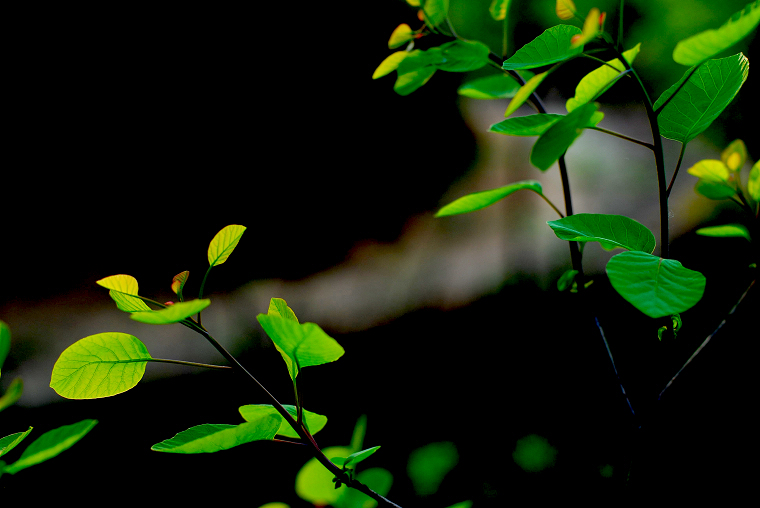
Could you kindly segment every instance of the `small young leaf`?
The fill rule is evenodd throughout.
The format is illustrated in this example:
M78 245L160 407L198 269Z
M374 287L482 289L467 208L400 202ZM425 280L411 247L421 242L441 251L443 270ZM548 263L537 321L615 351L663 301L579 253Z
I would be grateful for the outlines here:
M748 188L748 192L752 200L756 202L760 202L760 160L753 165L750 171L749 176L747 188Z
M736 139L724 149L721 155L721 160L731 172L739 172L747 159L747 150L744 142L740 139Z
M570 241L578 241L582 242L595 241L600 242L605 249L610 250L616 248L622 248L632 251L653 252L656 244L656 239L650 230L638 222L625 216L602 214L577 214L560 219L547 222L559 239Z
M189 301L176 303L161 310L154 310L142 312L135 312L130 315L130 318L136 321L148 324L155 324L159 325L176 323L184 320L208 307L211 303L209 299L197 299Z
M82 438L98 423L97 420L84 420L75 424L63 426L45 433L27 447L19 459L15 463L5 466L4 472L12 474L55 457L72 446Z
M583 47L572 48L571 40L573 36L581 34L581 30L571 25L557 25L546 30L536 38L515 52L516 53L502 64L504 70L519 69L529 69L544 66L566 60L583 52Z
M254 422L247 422L239 425L209 424L198 425L177 434L172 438L163 441L152 446L150 450L162 452L187 454L204 453L212 453L224 450L255 441L266 440L272 440L280 426L282 419L280 414L267 416Z
M539 169L544 171L550 168L567 150L582 133L584 128L590 123L593 116L597 111L597 105L593 103L588 103L574 110L554 124L542 134L533 146L530 157L531 163Z
M10 327L4 322L0 319L0 369L2 369L3 364L10 350L11 338L11 334Z
M239 412L245 420L251 422L256 421L264 416L272 414L279 414L275 408L271 405L247 405L239 407ZM307 410L303 408L303 416L310 433L313 435L323 429L327 422L327 417ZM275 434L295 439L301 438L285 419L282 419L282 424ZM283 406L294 418L297 418L297 407L290 405Z
M584 22L582 33L578 36L574 36L571 40L571 48L574 49L580 47L593 40L599 34L601 14L599 9L594 7L589 12Z
M482 209L502 199L519 190L530 190L540 195L542 194L542 186L538 181L532 180L525 180L495 189L473 193L462 197L443 207L436 213L435 217L441 217L466 213Z
M738 224L729 224L725 225L701 228L696 231L696 234L711 237L741 237L745 238L749 241L751 241L750 233L745 226Z
M183 271L173 277L171 287L172 291L180 297L180 300L182 300L182 291L187 280L189 276L189 271Z
M228 258L237 245L242 235L247 228L239 225L228 225L218 232L211 241L208 250L208 259L210 267L217 266L223 264Z
M567 20L571 19L575 17L576 7L572 1L573 0L556 0L556 5L555 10L558 17L563 20Z
M441 45L440 48L443 57L443 61L435 65L438 69L450 72L467 72L481 68L489 64L489 48L485 45L477 41L473 41L456 40Z
M492 18L497 21L502 21L506 19L509 4L511 0L492 0L491 4L489 8L489 12Z
M386 57L376 69L373 74L372 79L377 79L391 73L397 69L401 61L403 61L410 53L406 51L397 51Z
M558 290L561 292L571 288L575 281L575 279L579 272L576 270L571 269L564 272L558 280L557 285Z
M748 76L749 62L742 53L725 58L710 60L700 65L698 69L689 69L679 81L664 92L654 104L655 111L672 96L673 97L658 114L658 122L662 136L683 143L687 143L707 128L731 102ZM678 90L678 86L686 80L684 86Z
M33 428L30 426L27 431L13 434L0 438L0 457L8 453L13 449L30 434Z
M531 78L518 90L509 104L505 112L505 117L509 117L513 113L524 103L547 76L549 75L550 71L546 71L536 75Z
M576 88L574 97L569 99L566 103L567 112L571 112L579 106L594 100L616 82L625 68L619 59L614 59L607 62L607 65L602 65L582 78ZM635 47L623 53L623 56L630 66L640 51L640 44L637 44Z
M376 452L381 446L376 446L371 448L360 451L352 454L345 458L340 457L332 458L330 460L340 467L347 467L351 465L357 464L368 458Z
M21 378L15 378L11 383L6 391L0 399L0 411L1 411L15 404L21 396L23 392L23 382Z
M409 25L404 23L399 25L392 33L389 39L388 46L389 49L394 49L399 47L403 45L409 41L413 39L414 35L413 31Z
M685 65L694 65L714 56L733 45L745 37L755 29L760 21L760 1L757 0L746 5L743 10L736 13L723 25L717 29L710 29L697 34L679 42L674 49L673 58L677 63Z
M134 387L140 380L144 374L147 362L151 357L143 343L134 336L117 332L107 332L86 337L74 343L62 353L53 368L50 385L60 396L71 399L90 399L112 396L126 391Z
M662 258L639 251L627 251L612 257L605 268L611 284L623 298L649 317L658 318L686 311L695 305L703 296L705 285L705 277L700 273L686 268L678 261Z
M110 290L109 294L115 302L120 310L127 312L150 311L151 310L143 300L138 297L138 284L135 278L128 275L121 274L107 277L97 281L97 284Z

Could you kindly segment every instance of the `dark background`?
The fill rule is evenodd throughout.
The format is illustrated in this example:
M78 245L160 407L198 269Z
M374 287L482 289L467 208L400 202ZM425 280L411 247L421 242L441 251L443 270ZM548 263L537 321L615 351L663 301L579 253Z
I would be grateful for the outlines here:
M440 73L424 88L403 99L392 92L392 78L372 82L372 71L389 52L384 42L396 25L416 19L403 2L377 1L358 5L248 8L168 6L48 7L13 13L7 151L2 190L3 200L0 309L49 301L73 291L102 299L93 281L115 272L135 274L145 295L163 291L178 262L201 274L209 239L226 224L245 224L249 229L235 256L247 260L214 272L210 290L224 294L252 280L274 277L295 281L340 263L361 240L393 242L410 216L436 208L448 186L466 173L477 148L457 109L455 89L463 76ZM750 378L757 297L751 294L735 317L658 406L652 402L661 387L733 305L749 283L750 250L738 239L719 243L692 235L672 240L672 256L708 276L708 288L701 306L683 317L689 325L676 340L654 341L651 321L639 317L600 280L582 304L570 295L541 291L531 279L518 280L462 309L420 309L385 325L336 338L348 351L340 362L303 372L306 397L331 418L319 441L325 445L346 444L358 415L368 414L367 446L384 445L372 464L390 469L397 479L389 497L402 505L446 506L468 498L482 505L581 498L591 502L640 495L686 496L699 490L739 492L748 486L748 468L757 463L749 412L756 382ZM64 401L44 407L14 407L2 412L3 436L35 425L35 434L88 417L101 421L91 434L62 456L1 482L5 499L22 492L45 498L62 495L139 492L196 501L207 496L219 500L242 493L253 506L280 499L296 506L292 479L309 454L296 447L261 442L214 455L180 456L150 452L150 445L196 423L239 422L237 406L253 402L247 386L214 372L143 384L118 397L94 401ZM407 455L419 445L442 440L455 441L461 460L438 495L426 500L415 499L404 473ZM541 473L526 474L511 461L515 440L531 433L543 434L559 451L557 466ZM252 330L251 347L239 359L286 400L288 387L277 354ZM742 136L756 161L748 93L743 92L721 119L723 127L705 133L719 146ZM597 309L639 418L629 417L589 310ZM644 60L641 71L655 97L677 79ZM33 353L15 344L4 373ZM627 22L646 21L641 2L630 2ZM542 27L525 23L514 35L523 44ZM735 222L730 208L724 207L714 223ZM597 473L600 465L613 464L616 473L608 480ZM692 31L717 25L742 6L741 1L712 23ZM537 8L523 1L516 9L527 17Z

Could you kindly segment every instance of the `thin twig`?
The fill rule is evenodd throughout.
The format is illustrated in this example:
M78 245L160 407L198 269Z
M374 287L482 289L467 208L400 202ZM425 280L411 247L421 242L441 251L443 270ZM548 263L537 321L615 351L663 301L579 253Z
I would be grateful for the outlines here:
M634 410L620 378L616 365L607 340L598 318L595 315L594 319L598 330L603 341L611 364L615 375L622 393L630 411L631 415L635 418L636 414Z
M669 184L667 188L667 196L669 197L675 180L681 165L685 151L686 143L682 143L681 149L674 173Z
M594 130L608 134L640 145L650 149L650 150L654 151L654 146L650 143L636 139L620 133L602 128L598 127L588 127L589 129Z

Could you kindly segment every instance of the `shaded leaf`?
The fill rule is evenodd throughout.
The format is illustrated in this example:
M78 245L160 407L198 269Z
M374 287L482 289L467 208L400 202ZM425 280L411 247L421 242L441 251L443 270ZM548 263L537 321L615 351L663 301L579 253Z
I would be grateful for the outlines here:
M744 142L740 139L736 139L724 149L721 155L721 160L731 172L739 172L747 159L747 150Z
M21 432L13 434L0 438L0 457L8 453L24 440L31 432L34 428L30 426L25 432Z
M242 235L247 228L239 225L228 225L218 232L211 241L208 250L208 259L210 267L221 265L226 261L237 245Z
M449 0L425 0L422 4L422 9L425 16L425 21L431 28L435 28L444 23L448 14L449 4Z
M63 426L45 433L27 447L19 459L14 463L6 466L4 472L14 474L17 472L50 459L58 455L72 446L87 434L98 422L95 420L88 419L74 424Z
M639 251L628 251L613 256L607 264L606 271L612 286L623 298L649 317L656 318L684 312L694 306L703 296L705 285L705 277L700 273L683 267L677 260L665 259Z
M473 41L455 40L441 45L440 48L443 59L444 60L436 64L438 69L450 72L467 72L481 68L489 63L489 48L485 45L477 41Z
M679 81L663 93L654 105L655 111L672 96L673 97L658 114L658 122L662 136L683 143L687 143L707 128L731 102L747 78L749 66L747 58L741 53L727 58L710 60L700 65L696 70L689 69ZM676 93L678 86L686 80L682 88Z
M758 161L752 167L749 174L748 185L747 185L749 196L756 202L760 202L760 161Z
M96 281L97 284L110 290L109 295L115 302L120 310L126 312L149 311L151 310L143 300L138 297L138 284L135 278L129 275L120 274L111 276Z
M514 97L510 102L505 112L505 117L509 116L517 110L530 96L541 83L549 74L551 70L532 76L516 93Z
M60 396L71 399L88 399L112 396L126 391L134 387L140 380L144 374L147 362L151 357L143 343L134 336L117 332L106 332L86 337L69 346L60 356L53 368L50 385Z
M256 421L264 416L272 414L279 415L278 411L271 405L246 405L239 408L240 413L245 420L251 422ZM303 408L303 416L310 433L313 435L323 429L327 422L327 417L307 410ZM296 439L301 438L298 434L283 417L281 425L275 434ZM292 405L282 405L296 420L297 416L297 408Z
M316 506L321 506L334 505L344 492L349 488L343 485L336 489L332 480L335 476L328 470L315 458L311 458L299 471L296 476L296 480L295 489L298 496L306 501L311 503ZM324 454L328 457L349 455L352 451L347 447L327 447L322 450Z
M583 77L577 86L575 92L575 96L569 99L566 103L566 108L569 113L581 105L594 100L613 85L620 77L620 73L624 71L625 67L619 59L613 59ZM631 65L640 51L640 44L637 44L635 47L623 53L623 57Z
M626 216L602 214L577 214L560 219L547 222L557 237L563 240L584 242L593 241L599 242L607 251L616 248L622 248L632 251L640 251L652 253L656 245L656 239L650 230L638 222Z
M391 473L385 469L381 468L370 468L360 472L356 477L358 481L367 486L377 493L383 496L387 495L393 483L393 477ZM355 489L345 489L335 503L335 508L375 508L379 503L365 494Z
M497 21L501 21L506 19L509 4L511 0L492 0L491 4L489 8L489 12L492 18Z
M728 185L720 183L715 183L704 180L699 180L695 185L695 192L709 199L716 200L720 200L729 199L737 193L736 189Z
M224 450L255 441L266 440L273 440L283 418L278 414L266 416L254 422L247 422L239 425L209 424L198 425L177 434L173 437L151 446L151 450L161 452L188 454L203 453L212 453Z
M433 494L437 491L445 476L458 462L459 458L457 450L454 444L450 442L437 442L418 448L411 453L407 465L407 473L412 482L415 491L421 496L427 496Z
M414 34L411 28L408 24L403 23L396 27L392 33L389 39L388 46L389 49L394 49L399 47L403 45L414 38Z
M10 327L4 322L0 319L0 369L2 369L4 362L8 355L10 350L11 338L11 334Z
M171 287L172 291L176 294L181 297L182 295L182 291L187 280L189 276L189 271L183 271L173 277Z
M598 8L594 7L589 12L584 22L582 33L571 38L571 48L574 49L582 46L596 38L600 31L600 24L601 14Z
M531 163L538 168L545 171L551 167L567 150L582 133L585 126L589 124L593 116L597 111L597 106L594 102L579 107L549 127L539 138L533 146L530 157Z
M491 125L488 131L506 135L517 136L539 136L555 123L561 119L565 115L553 114L535 114L519 117L515 117L506 119L498 123Z
M376 69L372 75L372 79L377 79L391 73L397 69L401 61L403 61L410 53L403 51L397 51L386 57Z
M179 322L184 320L208 307L211 303L209 299L197 299L185 302L180 302L159 310L153 310L145 312L135 312L130 315L131 319L148 324L170 324Z
M688 173L698 177L700 179L695 186L695 191L700 194L710 199L720 200L730 198L737 192L730 180L730 174L728 169L724 163L718 160L707 159L698 162L695 165L688 169Z
M441 217L466 213L478 210L486 207L498 201L519 190L530 190L538 194L542 194L542 186L538 181L532 180L525 180L495 189L473 193L462 197L443 207L436 213L435 217Z
M751 242L750 234L746 227L740 224L728 224L726 225L716 226L701 228L695 232L699 235L713 237L742 237Z
M437 69L436 65L443 62L444 58L441 49L436 47L425 51L421 50L416 50L409 52L405 58L398 64L396 81L394 85L394 91L400 95L404 96L409 94L421 87L430 79Z
M583 52L582 47L572 48L571 43L572 36L582 33L579 28L569 25L557 25L546 30L539 36L516 51L514 55L504 62L502 66L504 70L519 69L529 69L544 66L566 60Z
M564 272L557 282L557 287L559 291L564 291L573 286L575 279L579 272L580 271L571 269Z
M15 378L11 383L8 388L0 399L0 411L1 411L13 405L18 401L21 396L23 392L23 382L21 378Z
M710 29L678 42L673 53L673 58L677 63L685 65L694 65L714 56L733 45L745 37L755 29L760 21L760 0L748 4L740 11L736 13L723 25L717 29Z

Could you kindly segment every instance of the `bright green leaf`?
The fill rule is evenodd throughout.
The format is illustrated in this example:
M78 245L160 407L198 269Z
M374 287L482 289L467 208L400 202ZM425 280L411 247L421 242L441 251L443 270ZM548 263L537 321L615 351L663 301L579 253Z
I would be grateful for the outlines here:
M751 198L756 202L760 202L760 160L753 165L750 171L749 176L747 188L748 188L748 192Z
M425 51L421 50L416 50L409 52L405 58L399 62L397 70L397 77L394 87L394 91L400 95L404 96L409 94L421 87L430 79L437 69L436 65L444 61L444 57L440 48L436 47Z
M386 57L376 69L373 74L372 79L377 79L391 73L397 69L401 61L403 61L410 53L406 51L397 51Z
M271 405L247 405L239 407L239 412L245 420L251 422L256 421L264 416L272 414L279 414L275 408ZM303 416L310 433L313 435L323 429L327 422L327 417L304 409ZM278 435L295 439L301 439L298 434L283 417L281 425L277 432ZM297 407L290 405L283 406L296 420L297 416Z
M755 29L760 21L760 1L756 1L746 5L743 10L736 13L723 25L717 29L710 29L697 34L679 42L674 49L673 58L677 63L685 65L694 65L714 56L730 47L745 37Z
M278 298L271 298L269 308L267 314L270 315L276 315L283 318L288 319L297 323L299 322L293 310L289 307L284 299Z
M548 65L566 60L582 53L584 47L571 48L571 40L574 35L581 34L581 30L571 25L558 25L545 30L542 34L515 52L516 53L502 64L504 70L519 69L529 69Z
M134 336L117 332L107 332L85 337L68 347L60 356L53 368L50 385L60 396L71 399L88 399L112 396L126 391L134 387L141 379L144 374L147 362L151 357L145 345Z
M563 240L584 242L593 241L599 242L608 250L616 248L622 248L632 251L642 251L648 253L653 253L656 243L656 239L650 230L638 222L625 216L602 214L577 214L560 219L547 222L557 237Z
M490 132L514 136L537 136L542 134L551 126L564 117L564 115L554 114L535 114L526 116L509 118L492 125L489 129Z
M23 392L23 382L21 378L15 378L11 383L6 391L0 399L0 412L16 403L21 396Z
M724 149L721 155L721 160L731 172L739 172L747 159L747 150L744 142L740 139L736 139Z
M713 237L741 237L745 238L749 241L751 241L750 233L745 226L738 224L729 224L725 225L701 228L695 232L699 235Z
M441 217L466 213L482 209L502 199L519 190L530 190L540 195L542 194L542 186L538 181L532 180L525 180L495 189L473 193L462 197L443 207L436 213L435 217Z
M576 87L575 96L569 99L566 104L567 111L571 112L579 106L594 100L613 85L620 77L625 68L620 59L613 59L584 76ZM640 51L640 44L637 44L635 47L623 53L623 56L630 66Z
M448 15L449 5L449 0L425 0L422 5L422 9L424 13L426 22L432 29L444 23Z
M575 36L571 39L571 48L574 49L582 46L596 38L600 31L600 25L601 13L598 8L594 7L589 12L584 22L584 23L581 35Z
M597 111L597 104L589 103L577 108L555 123L541 135L532 148L530 159L533 165L544 171L550 168L567 150L582 133L585 126L589 124L593 116Z
M135 278L128 275L121 274L107 277L97 281L97 284L110 290L109 294L115 302L120 310L127 312L150 311L151 310L143 300L138 297L138 284Z
M489 47L477 41L466 41L458 39L444 44L439 47L442 53L443 61L435 65L438 69L450 72L467 72L481 68L489 63Z
M521 86L515 79L508 75L502 73L473 80L463 84L458 88L457 93L463 96L475 99L494 99L513 98Z
M209 299L198 299L189 301L176 303L159 310L153 310L145 312L135 312L130 315L131 319L144 323L151 324L170 324L179 322L184 320L208 307L211 303Z
M30 426L27 431L13 434L0 438L0 457L8 453L13 449L28 436L34 428Z
M239 425L209 424L198 425L177 434L173 437L151 446L151 450L162 452L187 454L204 453L212 453L224 450L255 441L272 440L280 426L282 419L281 415L269 415L254 422L247 422Z
M239 225L228 225L218 232L211 241L208 250L208 259L210 267L221 265L226 261L237 245L242 235L247 228Z
M352 454L345 458L339 457L331 458L331 461L340 467L344 468L353 465L357 464L365 460L375 453L381 446L376 446L371 448L360 451Z
M389 49L394 49L399 47L403 45L414 38L414 34L411 28L408 24L403 23L396 27L392 33L389 39L388 46Z
M605 268L611 284L623 298L649 317L657 318L683 312L694 306L703 296L706 280L701 273L686 268L678 261L662 258L639 251L627 251L612 257Z
M11 338L11 334L10 327L4 322L0 319L0 369L2 369L4 362L8 355L10 350Z
M502 21L506 19L508 9L510 0L492 0L491 4L489 8L489 12L492 18L497 21Z
M692 74L693 68L688 70L680 80L663 93L653 106L656 111L668 98L673 97L658 114L658 122L662 136L683 143L687 143L707 128L731 102L748 76L749 63L746 57L741 53L727 58L711 60L703 63ZM678 86L686 80L682 88L676 93Z
M84 420L75 424L63 426L45 433L27 447L21 456L16 462L5 467L4 472L14 474L17 472L50 459L58 455L72 446L82 438L98 423L97 420Z
M315 458L311 458L301 469L297 474L295 487L296 493L299 497L316 506L321 506L334 505L348 487L344 485L336 489L335 484L332 480L335 476L328 470ZM329 447L322 450L327 457L338 456L344 456L350 454L351 450L346 447Z
M393 477L391 473L385 469L381 468L370 468L360 472L356 477L358 481L367 486L375 492L386 497L393 483ZM335 504L335 508L375 508L379 503L365 494L355 489L344 489Z
M445 476L458 462L459 458L457 450L454 444L450 442L439 442L426 445L415 450L411 453L407 464L407 473L417 494L421 496L427 496L433 494L437 491Z
M524 103L547 76L550 74L551 70L536 75L531 78L518 90L509 104L505 112L505 117L509 117L513 113Z

